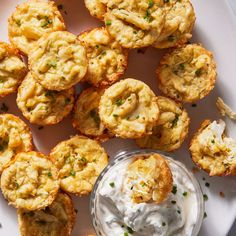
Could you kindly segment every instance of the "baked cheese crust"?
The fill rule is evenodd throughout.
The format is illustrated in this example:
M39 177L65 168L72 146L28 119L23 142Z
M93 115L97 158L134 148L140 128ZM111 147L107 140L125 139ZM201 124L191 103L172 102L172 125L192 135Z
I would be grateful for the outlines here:
M67 140L60 143L51 151L50 156L54 161L56 165L59 170L59 177L61 181L61 188L65 191L69 193L73 193L79 195L85 195L89 194L92 190L96 180L99 175L108 163L108 157L105 150L101 147L99 143L91 139L87 138L83 136L75 136Z
M236 141L230 138L225 135L225 129L226 125L224 121L220 120L221 121L214 121L206 120L202 122L202 123L200 128L193 137L191 141L189 150L190 150L193 162L200 168L207 172L211 176L225 176L236 175Z
M151 89L144 83L140 81L134 79L125 79L114 84L111 87L107 88L101 98L99 108L99 113L102 123L113 133L117 136L124 138L139 138L152 133L152 129L156 124L159 117L159 109L157 103L157 99L155 95Z
M137 157L128 167L126 173L124 184L124 187L130 194L131 199L136 203L153 202L160 203L166 199L173 188L173 183L172 174L168 162L161 155L157 154L152 154L150 155L145 155Z
M157 70L158 82L159 89L167 96L179 101L186 102L194 102L199 100L203 98L210 93L211 90L213 90L215 83L217 74L216 69L216 64L210 51L208 51L200 45L196 44L188 44L178 48L167 54L162 58Z
M8 21L9 22L8 27L9 34L9 38L12 44L22 52L23 54L28 55L33 48L35 43L46 33L63 30L65 30L65 26L64 21L59 11L56 6L56 5L53 1L41 0L30 0L19 5L11 16Z
M103 20L104 16L105 12L106 14L107 7L105 3L107 3L108 0L85 0L85 5L89 12L92 16L97 18L101 20Z
M83 42L86 47L88 60L89 61L88 70L85 76L84 80L95 86L106 86L111 84L118 80L124 73L127 67L128 59L128 50L123 48L110 36L105 28L96 28L92 30L87 31L79 35L79 39Z
M0 97L3 97L7 95L16 91L19 85L27 73L27 69L25 63L23 62L18 50L4 42L0 42Z
M132 0L134 1L126 0L121 1L119 0L109 0L107 4L108 10L104 17L105 23L109 33L125 48L135 48L146 47L152 45L156 40L159 36L164 25L165 16L165 12L162 6L163 5L162 0L155 0L151 1L147 0Z
M73 87L69 89L61 91L56 91L48 90L44 88L37 82L33 78L31 73L29 72L27 76L23 81L18 90L17 99L17 104L19 108L23 114L31 123L39 125L52 125L58 123L72 111L74 102L74 94L75 92Z
M104 89L99 89L92 87L83 91L79 96L74 109L72 124L78 131L87 136L89 136L96 139L101 141L105 141L111 137L113 136L105 127L102 123L99 116L98 111L100 99L104 92Z
M75 35L65 31L57 31L45 35L41 38L38 41L34 46L32 52L29 56L29 65L31 72L33 76L41 85L47 89L60 91L70 88L79 82L86 74L88 65L85 48Z
M164 5L164 7L166 14L164 26L158 39L154 42L153 46L157 48L167 48L172 47L186 43L192 36L192 32L194 25L196 19L194 9L190 1L188 0L168 0Z
M28 126L19 118L11 114L1 114L0 117L0 173L2 172L4 167L10 162L11 158L15 156L17 153L31 151L33 148L32 135L30 130Z
M22 152L17 154L8 164L4 169L1 176L1 187L4 197L8 200L9 204L15 207L31 211L36 210L42 209L48 206L52 203L56 196L59 188L58 171L50 159L46 156L38 152L33 151L29 152Z
M18 209L17 214L18 212L18 220L21 236L70 236L75 222L76 215L72 200L68 194L62 193L58 193L56 198L51 205L42 210L34 211L27 211L22 209Z
M180 148L188 133L189 126L190 120L187 111L183 108L181 104L177 103L173 100L162 96L158 96L157 100L158 106L160 110L160 116L158 120L157 124L153 129L153 133L150 135L136 140L137 145L142 148L156 149L164 151L173 151Z

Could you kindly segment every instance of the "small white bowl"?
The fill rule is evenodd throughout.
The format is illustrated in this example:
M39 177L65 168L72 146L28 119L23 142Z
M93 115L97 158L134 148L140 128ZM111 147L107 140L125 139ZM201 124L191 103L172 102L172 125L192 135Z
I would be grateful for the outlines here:
M192 231L192 235L190 236L197 236L200 230L204 216L204 201L202 191L200 186L197 180L191 171L188 170L181 162L174 160L170 157L168 156L164 153L158 151L145 149L147 150L124 151L115 156L113 161L109 163L109 164L103 171L98 178L96 182L90 198L90 213L92 218L92 222L96 233L99 236L107 236L104 232L97 213L98 204L97 191L102 180L107 173L114 167L121 162L127 160L127 159L131 159L137 156L144 155L149 155L153 153L156 153L161 155L170 162L178 168L185 173L192 183L193 187L195 188L197 200L197 215L196 219L197 219ZM115 236L115 231L114 234Z

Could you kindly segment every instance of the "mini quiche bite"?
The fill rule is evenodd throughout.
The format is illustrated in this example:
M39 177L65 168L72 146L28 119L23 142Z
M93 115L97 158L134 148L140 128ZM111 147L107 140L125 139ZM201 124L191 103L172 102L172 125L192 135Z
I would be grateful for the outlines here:
M107 0L85 0L85 5L91 15L101 20L103 20L104 16L104 15L106 12L107 8L106 3L109 1Z
M114 134L119 137L124 138L138 138L152 133L152 129L156 124L159 117L159 109L157 103L157 99L153 91L144 83L140 81L133 79L128 78L118 82L107 88L101 98L99 108L99 113L102 123Z
M0 97L3 97L7 95L16 91L19 85L27 73L27 69L25 63L23 62L18 50L4 42L0 42Z
M183 46L179 47L171 52L166 54L161 60L157 70L158 84L160 91L164 93L165 95L182 102L194 102L199 100L207 96L214 87L216 79L217 74L216 69L216 64L210 51L208 51L200 45L196 44L188 44Z
M187 42L192 36L192 32L194 25L196 19L194 9L190 1L188 0L167 0L169 1L164 1L164 8L166 12L165 22L160 35L156 41L154 42L153 46L157 48L167 48L176 46Z
M107 4L108 10L104 17L105 24L110 35L116 39L123 47L128 48L137 48L151 46L156 40L159 36L163 27L165 18L165 12L162 7L162 0L155 0L151 1L147 0L139 1L141 0L132 0L134 1L126 0L122 1L118 0L110 0Z
M236 175L236 141L229 137L225 136L225 129L226 125L224 121L220 120L211 122L210 120L205 120L201 125L200 129L196 133L191 141L189 150L190 150L193 162L200 168L207 172L211 176L232 176Z
M61 183L60 185L61 189L69 193L73 193L79 195L85 195L89 194L92 190L96 180L99 175L108 163L108 157L105 150L101 147L99 143L91 139L87 138L83 136L75 136L67 140L60 143L51 151L50 156L59 170L59 176Z
M8 164L4 169L1 176L1 187L4 197L8 200L9 204L17 208L23 209L31 211L43 209L51 204L54 200L57 194L59 188L58 171L56 167L48 157L38 152L33 151L29 152L22 152L17 154Z
M88 65L88 69L86 74L84 80L95 86L104 86L109 85L113 83L119 79L124 73L127 66L128 60L128 50L121 47L117 41L116 41L110 36L105 28L97 28L85 32L79 35L79 40L81 40L85 46L87 50Z
M66 89L68 90L58 91L48 90L41 86L38 82L34 80L30 71L23 81L18 90L17 99L17 104L19 108L23 114L31 123L39 125L52 125L58 123L72 111L74 102L74 95L75 91L74 88Z
M85 75L87 71L87 61L86 50L82 43L78 40L76 36L71 33L64 31L57 31L45 35L38 40L29 56L29 65L32 74L35 79L44 87L49 90L55 90L59 91L71 88L73 86L79 82Z
M8 21L9 22L8 27L9 34L9 38L12 44L22 52L23 54L28 55L34 47L34 43L36 42L46 33L63 30L65 30L65 26L63 18L60 13L56 6L56 5L53 1L39 0L30 0L19 5L11 16Z
M87 136L89 136L98 140L103 141L107 140L108 138L113 136L105 127L102 123L100 119L98 111L100 99L104 92L104 89L100 89L91 87L83 91L79 96L74 108L72 124L78 131Z
M124 186L125 190L129 189L132 201L136 203L153 202L160 203L166 199L170 193L173 187L173 183L172 174L167 161L161 156L157 154L153 154L149 156L141 156L136 158L127 168L126 174L124 182Z
M164 151L173 151L179 148L188 134L189 125L190 121L187 111L182 107L182 105L169 98L158 96L157 99L157 103L160 110L160 116L158 120L157 124L153 129L153 133L150 135L136 140L137 145L142 148L156 149Z
M32 135L30 130L28 126L19 118L11 114L1 114L0 117L0 175L3 170L3 169L10 161L13 156L20 152L24 152L31 151L33 148Z
M18 209L17 214L18 212L18 220L21 236L70 236L75 222L76 215L72 200L68 194L62 193L58 193L57 197L50 206L48 206L44 209L36 211L29 211L21 209Z

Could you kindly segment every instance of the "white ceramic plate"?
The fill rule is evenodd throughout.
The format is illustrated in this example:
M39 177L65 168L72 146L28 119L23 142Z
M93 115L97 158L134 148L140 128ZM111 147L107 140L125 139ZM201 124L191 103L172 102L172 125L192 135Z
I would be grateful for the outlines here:
M213 92L205 99L197 103L197 108L190 105L185 106L189 112L191 119L191 128L189 137L191 137L194 131L198 128L201 121L207 118L216 119L220 117L215 105L216 98L220 95L236 111L236 95L235 90L236 84L235 77L236 45L235 41L236 37L236 21L232 12L226 0L192 0L194 6L196 11L197 20L194 32L193 42L199 42L214 53L218 66L218 78L216 86ZM204 172L198 172L197 176L203 188L203 192L207 194L209 199L206 203L207 218L205 219L200 232L199 236L226 236L236 216L236 178L209 178ZM131 52L128 69L124 77L131 77L145 81L158 94L155 74L155 70L163 51L149 48L144 54L138 53L136 49ZM55 1L64 6L62 11L66 21L69 31L77 34L86 29L101 25L102 23L91 17L89 15L83 4L83 0ZM30 125L33 132L35 145L38 150L46 153L60 141L66 139L71 135L76 133L71 126L69 118L57 125L39 130L37 126ZM75 206L78 211L76 226L73 232L73 236L86 236L94 231L90 222L89 207L89 197L80 198L74 197ZM9 206L0 194L0 235L9 236L15 236L19 235L15 209ZM17 4L23 2L22 0L0 0L0 40L7 41L7 19ZM132 141L116 139L105 143L104 145L111 157L119 151L137 148ZM187 149L189 138L180 150L175 153L175 157L185 163L190 168L194 167ZM9 112L18 115L23 118L16 106L15 99L16 95L12 95L0 100L0 106L4 101L10 108ZM236 138L236 127L231 120L226 120L228 127L228 132L232 137ZM210 183L210 188L205 187L206 182ZM224 193L225 197L220 196L220 192Z

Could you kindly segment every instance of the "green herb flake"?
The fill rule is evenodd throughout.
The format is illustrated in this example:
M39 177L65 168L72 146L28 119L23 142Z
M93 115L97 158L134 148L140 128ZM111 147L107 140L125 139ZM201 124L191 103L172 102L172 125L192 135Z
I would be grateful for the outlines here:
M90 111L89 114L92 119L93 119L99 129L100 123L100 118L98 114L97 109L94 109Z
M185 197L189 196L188 195L188 192L184 192L183 195Z
M165 227L166 225L166 223L164 222L162 222L162 226Z
M128 232L124 232L124 236L129 236Z
M86 158L85 157L81 157L79 160L85 164L88 162Z
M49 171L47 175L49 176L47 177L52 177L52 173L50 172Z
M181 211L179 210L176 211L178 212L176 213L181 214Z
M15 186L18 190L19 187L19 183L18 185L17 181L15 181Z
M70 173L71 176L75 177L76 174L74 170L71 170Z
M148 6L149 8L153 7L154 3L153 0L149 0Z
M169 42L174 42L175 38L173 35L169 35L171 36L167 36L169 37L167 38Z
M53 68L57 68L57 63L54 59L53 61L49 61L47 64L47 65L50 69L52 67Z
M172 189L172 193L175 194L177 193L177 186L175 184Z
M98 49L99 47L99 45L96 45L95 48Z
M146 14L144 17L144 19L148 21L149 22L153 21L152 20L152 17L149 9L148 11L147 9Z
M171 128L172 128L176 127L179 119L179 115L177 114L175 114L175 118L172 122Z
M7 103L2 103L1 107L0 108L0 109L2 112L6 112L10 109L9 108L6 104Z
M207 202L208 198L207 194L203 194L203 198L205 202L206 200Z
M119 116L117 114L113 114L113 117L117 119Z
M50 19L49 18L48 16L44 16L43 19L45 20L41 22L41 27L44 28L49 27L49 25L50 25L54 22Z
M198 78L202 73L202 71L200 67L199 70L198 68L195 72L195 74Z
M133 234L134 232L131 227L127 226L127 229L129 234Z
M176 201L172 200L174 201L171 201L172 204L176 204Z
M215 144L215 140L213 138L211 141L212 144Z
M138 115L134 118L139 119L140 116Z
M180 70L184 70L185 68L185 67L184 63L180 63L182 64L179 64L179 68Z
M210 183L206 182L205 185L206 187L210 187Z
M113 23L109 20L105 22L106 27L107 26L109 26Z
M123 99L120 99L116 100L115 104L118 106L120 106L124 104L125 100Z
M71 99L69 98L65 98L65 105L68 105L71 101Z
M113 189L115 187L115 183L113 182L109 183L109 184Z
M207 216L207 213L205 211L204 214L204 220Z

